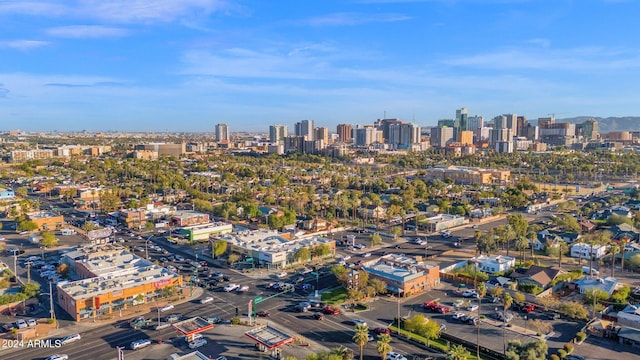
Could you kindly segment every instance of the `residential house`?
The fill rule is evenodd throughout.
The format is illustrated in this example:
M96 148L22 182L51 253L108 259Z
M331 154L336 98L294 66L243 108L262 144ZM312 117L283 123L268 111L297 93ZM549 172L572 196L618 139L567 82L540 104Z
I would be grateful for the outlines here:
M15 198L15 194L14 190L8 189L0 188L0 201L7 200L14 200Z
M592 233L596 230L597 226L597 225L592 222L588 220L584 220L579 222L582 232L587 233Z
M555 233L550 232L550 231L545 229L539 232L536 237L533 241L534 250L543 251L547 248L554 248L559 246L561 241L563 242L562 238ZM528 245L531 246L531 244Z
M617 312L617 321L619 325L624 326L640 329L640 305L634 304L629 304L622 310Z
M640 240L640 231L633 226L625 223L624 223L610 227L610 231L614 234L612 239L617 240L621 240L626 238L627 240L634 241Z
M383 219L386 215L386 210L384 207L377 205L379 206L373 205L369 205L365 207L359 207L357 211L359 215L365 217L370 218L374 218Z
M491 257L485 255L481 255L476 258L475 257L471 259L471 262L475 263L478 269L479 270L491 274L508 271L515 267L515 258L513 257L500 255Z
M571 248L570 255L575 258L579 258L588 259L592 258L595 260L599 259L606 255L609 247L610 246L606 245L594 244L594 245L582 243L575 243Z
M610 216L614 214L620 216L631 218L633 217L633 213L629 207L623 206L613 206L609 208L610 212Z
M557 267L543 267L534 265L522 272L518 271L514 271L511 275L511 278L518 281L519 285L525 283L532 284L544 289L547 288L556 277L564 271Z
M606 277L602 278L598 277L585 276L573 282L581 294L586 294L590 290L595 289L603 291L610 295L612 295L616 288L618 287L619 283L617 279L610 277Z

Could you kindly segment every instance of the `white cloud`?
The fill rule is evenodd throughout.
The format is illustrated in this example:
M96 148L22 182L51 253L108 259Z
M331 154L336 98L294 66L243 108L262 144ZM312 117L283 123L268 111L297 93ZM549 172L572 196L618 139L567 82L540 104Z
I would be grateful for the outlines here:
M0 41L0 48L10 48L25 51L49 45L50 43L46 41L30 40L11 40L9 41Z
M301 21L299 23L317 27L326 26L352 26L366 23L383 22L390 22L405 21L411 19L412 17L400 14L376 14L354 13L335 13L327 15L309 18Z
M231 4L226 0L76 0L70 1L66 4L61 4L57 1L39 1L23 2L19 1L0 2L0 14L17 14L37 16L78 18L87 19L96 19L116 23L140 23L171 22L183 17L208 15L217 11L230 11L240 8Z
M51 36L65 38L109 38L122 37L127 35L130 33L127 29L97 25L73 25L71 26L66 26L51 28L46 30L46 33Z
M447 65L490 69L519 69L575 71L579 72L597 70L615 70L635 68L640 67L640 53L636 51L592 47L590 48L577 48L561 50L543 49L512 49L502 50L491 53L487 53L447 59L443 62Z

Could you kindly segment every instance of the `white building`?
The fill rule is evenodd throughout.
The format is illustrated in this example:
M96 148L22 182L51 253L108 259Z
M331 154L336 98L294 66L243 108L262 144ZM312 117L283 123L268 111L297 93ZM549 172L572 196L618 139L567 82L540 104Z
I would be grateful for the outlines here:
M313 254L316 247L325 245L329 248L330 252L327 256L335 256L335 241L330 239L316 236L294 239L289 239L285 237L286 235L274 230L261 229L263 230L249 230L231 233L219 237L216 239L227 241L229 250L243 255L247 258L251 258L254 263L270 268L277 268L281 269L299 263L299 260L294 257L298 250L305 247Z
M480 271L492 274L500 272L505 272L515 267L515 258L508 256L502 256L500 255L491 257L489 256L481 255L476 258L472 258L471 261L475 263L477 267Z
M571 248L571 257L577 258L590 259L592 256L594 260L599 259L606 255L609 246L603 245L593 245L592 248L590 244L580 243L575 243Z

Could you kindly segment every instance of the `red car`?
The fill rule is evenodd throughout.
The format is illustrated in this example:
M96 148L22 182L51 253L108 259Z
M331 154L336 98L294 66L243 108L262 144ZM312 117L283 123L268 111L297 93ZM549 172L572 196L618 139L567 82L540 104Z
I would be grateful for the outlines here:
M325 306L322 310L323 313L333 315L340 314L340 310L332 306Z
M388 328L384 327L378 327L373 329L374 332L379 335L382 334L390 334L390 330Z
M451 311L451 308L447 306L440 304L437 305L437 306L432 309L432 311L438 312L443 314Z
M426 310L433 311L434 308L438 306L437 302L429 301L423 304L423 308Z
M535 310L535 306L530 304L531 305L526 305L521 308L521 311L525 313L530 313Z

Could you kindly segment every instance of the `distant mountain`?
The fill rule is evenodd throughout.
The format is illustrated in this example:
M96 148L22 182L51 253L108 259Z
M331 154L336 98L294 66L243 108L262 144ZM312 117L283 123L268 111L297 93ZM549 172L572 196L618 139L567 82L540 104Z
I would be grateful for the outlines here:
M586 120L592 118L598 121L599 133L604 133L616 131L636 131L640 130L640 116L614 117L600 118L602 117L581 116L561 119L556 119L556 122L582 123Z

